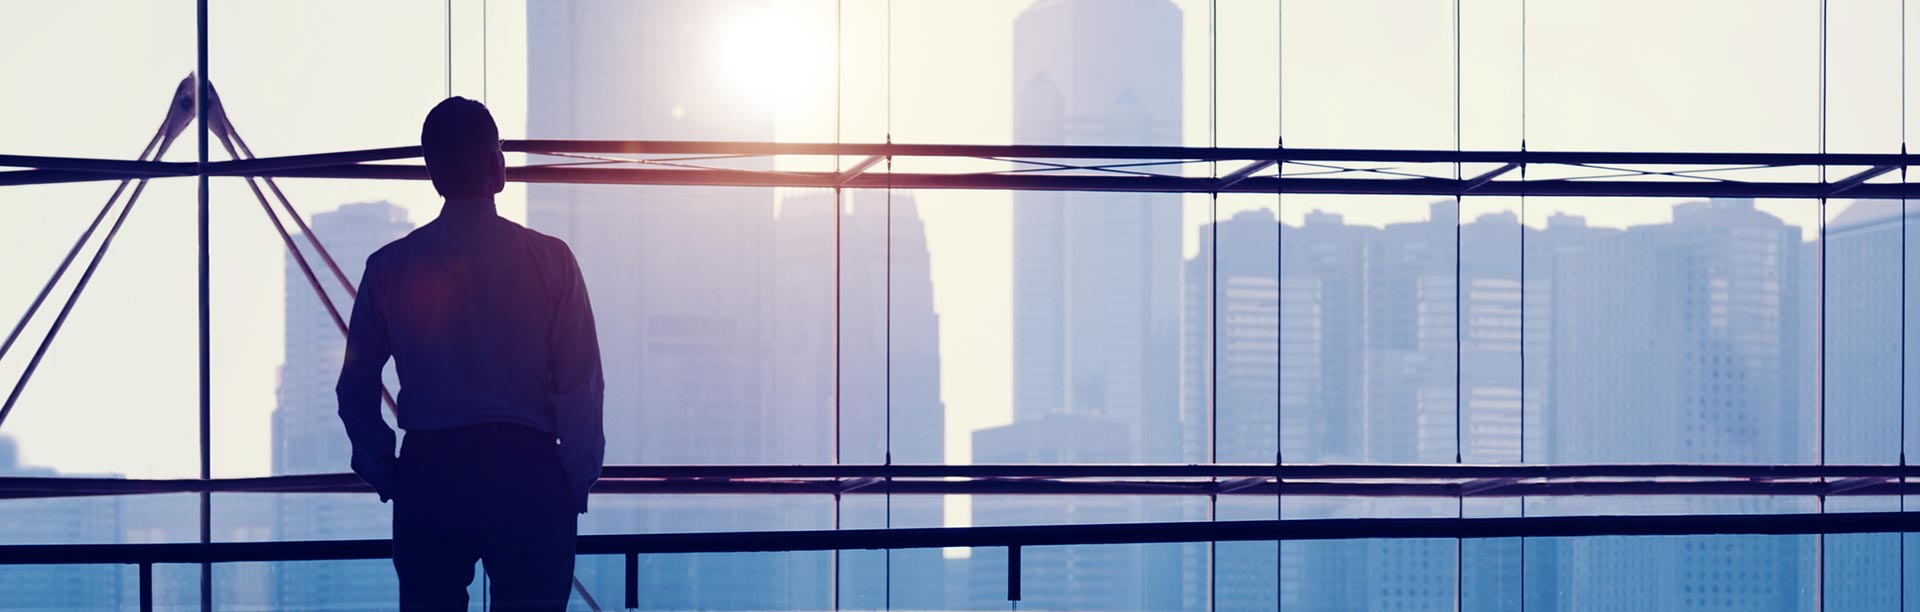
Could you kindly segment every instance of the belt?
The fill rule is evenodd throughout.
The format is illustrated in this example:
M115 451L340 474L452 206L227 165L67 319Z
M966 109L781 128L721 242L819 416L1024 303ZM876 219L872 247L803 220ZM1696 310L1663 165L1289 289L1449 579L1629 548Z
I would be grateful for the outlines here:
M484 422L480 423L458 426L449 428L412 431L407 432L408 437L421 436L430 436L468 434L503 433L538 436L550 440L555 439L555 435L530 426L518 423L500 422Z

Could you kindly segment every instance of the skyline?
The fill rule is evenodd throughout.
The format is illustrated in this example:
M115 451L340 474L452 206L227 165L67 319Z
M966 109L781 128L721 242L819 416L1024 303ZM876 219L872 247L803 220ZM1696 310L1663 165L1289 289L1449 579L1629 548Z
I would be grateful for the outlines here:
M1806 464L1851 461L1889 465L1908 447L1909 308L1906 203L1889 201L943 191L825 190L541 184L510 186L504 216L570 243L592 294L607 375L607 464L1097 463L1410 464L1618 463ZM406 113L380 111L460 92L498 100L505 137L960 142L1005 138L1013 142L1268 146L1284 132L1290 146L1797 150L1885 146L1886 91L1856 106L1854 74L1807 61L1803 27L1754 43L1765 24L1801 23L1812 0L1777 0L1734 15L1687 5L1656 18L1593 23L1592 11L1550 7L1532 14L1535 62L1496 48L1520 0L1468 0L1456 26L1446 2L1319 4L1223 0L1237 18L1215 20L1208 1L1013 0L970 15L956 4L816 3L517 4L520 57L491 64L499 47L468 27L503 22L411 7L414 27L447 18L445 83L417 77L437 64L427 36L396 45L372 32L297 40L274 78L221 86L257 143L310 127L339 125L327 146L375 146L374 129L408 130ZM1883 607L1915 576L1886 572L1897 534L1854 537L1408 539L1028 547L1025 605L1079 609L1456 609L1804 609L1814 602ZM879 478L882 495L603 495L579 525L586 535L1268 519L1819 512L1886 509L1889 499L1755 495L1410 497L1109 495L903 495ZM137 213L162 256L115 251L116 292L86 296L86 333L61 340L68 376L38 384L20 410L0 435L0 468L51 475L96 461L99 475L169 476L173 438L185 328L145 309L182 307L180 228L182 186ZM339 471L346 453L327 393L340 343L285 255L229 180L215 194L214 476L249 475L248 389L277 353L266 455L273 474ZM1009 548L647 555L635 573L642 608L1004 607ZM295 540L383 536L387 516L369 495L213 495L212 527L200 532L185 505L118 496L25 502L42 511L0 525L0 541ZM284 180L353 277L366 251L434 217L437 200L422 182ZM382 561L256 564L221 581L219 601L301 606L388 574ZM59 253L55 218L89 213L83 185L12 191L70 196L0 252ZM578 562L578 588L606 598L627 574L615 556ZM1858 70L1886 68L1879 35L1840 41L1833 58ZM1582 63L1615 46L1606 27L1640 27L1647 44L1600 57L1635 69ZM897 71L900 45L941 54L951 72ZM1732 75L1675 64L1665 51L1758 70ZM386 65L354 65L382 48L414 49ZM264 20L298 13L251 5L232 14ZM0 313L9 307L14 270L0 265ZM51 516L58 507L99 509L99 517ZM1274 71L1241 70L1268 50ZM1813 67L1820 95L1797 88Z
M1810 96L1743 105L1758 115L1695 123L1725 105L1689 99L1689 91L1753 100L1788 83L1816 80L1804 3L1772 2L1741 11L1734 21L1711 28L1677 29L1718 19L1718 11L1691 5L1657 24L1630 20L1635 7L1579 12L1532 6L1533 60L1530 122L1536 148L1559 144L1687 144L1710 149L1812 150L1817 123ZM191 371L155 366L191 340L184 327L152 329L143 320L189 320L190 256L177 236L190 234L190 183L161 180L149 188L145 202L6 429L19 434L26 459L66 470L153 476L185 475L191 467ZM360 21L350 6L236 4L215 6L213 75L241 127L263 155L391 145L408 141L424 108L444 93L444 63L441 7L364 5L391 18ZM841 139L881 141L890 122L898 142L1011 142L1011 18L1028 3L894 4L892 54L886 53L884 3L850 2L843 21ZM1340 8L1286 3L1284 124L1290 145L1451 146L1451 89L1397 77L1452 72L1444 6L1413 20L1378 1ZM27 153L124 157L158 111L153 105L191 63L191 47L159 32L191 29L190 9L179 3L105 11L95 5L7 7L7 23L84 22L87 35L56 39L37 32L10 38L18 54L99 58L118 78L90 81L52 61L11 63L4 76L69 94L58 115L97 118L94 130L17 119L51 114L53 98L29 96L12 101L0 134ZM994 333L943 334L950 461L966 458L967 432L1011 421L1011 380L994 364L1010 351L1010 262L989 245L1010 241L1011 203L1006 193L916 192L927 225L942 327ZM267 473L266 435L276 364L279 297L256 286L278 273L279 246L237 181L214 183L215 216L215 474L230 477ZM1268 145L1276 124L1274 13L1266 2L1222 2L1219 23L1222 94L1215 105L1209 84L1207 3L1178 2L1183 14L1183 142L1207 145L1210 113L1218 109L1220 145ZM1897 56L1878 53L1897 42L1897 3L1864 3L1835 8L1830 97L1851 111L1829 117L1831 150L1888 150L1893 144L1882 127L1897 123L1897 78ZM1699 74L1665 66L1639 77L1680 92L1642 128L1566 99L1592 89L1556 76L1597 64L1574 53L1596 35L1554 38L1580 16L1599 26L1652 31L1651 47L1603 73L1602 85L1662 63L1660 54L1716 57L1714 80L1690 84ZM1464 17L1463 143L1469 148L1518 142L1516 40L1508 31L1516 2L1468 3ZM22 264L0 268L0 313L19 312L63 249L67 232L23 228L75 228L105 193L97 184L7 190L10 237L0 257ZM489 6L484 55L476 10L455 9L454 93L485 97L500 115L504 136L524 135L524 24L519 3L493 1ZM388 199L417 219L431 218L439 203L423 184L285 181L290 194L307 215L348 202ZM1319 208L1374 227L1419 217L1427 199L1287 196L1279 218L1296 223ZM1619 227L1668 218L1673 201L1531 198L1526 221L1532 227L1557 211L1583 212L1595 225ZM775 140L831 140L832 91L817 89L779 101ZM1182 199L1182 250L1191 256L1207 208L1203 196ZM1808 232L1818 224L1813 201L1761 203ZM814 33L832 29L831 5L822 1L792 8ZM120 387L92 386L76 360L86 360L125 376ZM1351 41L1331 39L1315 24L1380 23ZM1221 197L1221 214L1272 206L1272 197ZM1464 215L1518 208L1512 199L1468 198ZM524 219L524 186L513 185L502 202L504 213ZM114 314L120 303L146 303L153 315L136 322ZM82 439L75 433L102 417L128 426ZM310 23L303 38L288 39L267 23ZM1758 33L1780 34L1777 49L1752 42ZM1756 54L1733 65L1720 47ZM11 354L0 369L9 381L20 366ZM801 57L832 58L831 49L815 45ZM349 46L329 34L346 31L364 42ZM1350 74L1369 69L1379 83L1356 82ZM1348 69L1315 59L1340 52ZM102 446L143 450L139 455L99 452ZM185 159L192 145L184 141L168 159ZM1779 128L1756 132L1743 127L1756 120ZM142 338L127 351L120 337ZM1368 52L1372 39L1393 44ZM1765 75L1740 67L1767 64Z

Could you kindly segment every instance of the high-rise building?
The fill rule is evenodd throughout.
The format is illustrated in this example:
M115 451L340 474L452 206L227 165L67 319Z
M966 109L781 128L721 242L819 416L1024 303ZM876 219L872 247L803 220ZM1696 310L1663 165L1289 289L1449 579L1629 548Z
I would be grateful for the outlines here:
M1014 198L1014 419L1031 420L1053 412L1075 412L1112 419L1128 427L1132 460L1169 461L1179 458L1182 443L1178 418L1178 345L1181 203L1176 194L1021 191ZM1014 23L1014 141L1025 144L1181 144L1181 13L1170 1L1145 0L1117 3L1076 0L1041 0L1022 13Z
M1810 367L1812 299L1804 274L1817 266L1796 228L1742 200L1716 200L1676 205L1672 222L1611 230L1589 229L1568 218L1536 235L1541 251L1551 270L1548 394L1543 416L1546 433L1540 460L1564 462L1796 463L1812 459L1811 391L1804 388L1800 370ZM1579 539L1528 543L1529 605L1549 609L1789 610L1810 608L1813 537L1699 536L1673 539ZM1637 502L1635 511L1709 513L1813 510L1807 499L1695 498ZM1592 501L1556 499L1528 501L1529 510L1541 513L1593 512Z
M1363 350L1364 460L1377 462L1437 463L1453 461L1457 450L1454 438L1456 307L1455 239L1458 207L1452 200L1431 203L1427 220L1389 224L1371 237L1365 253L1364 344L1356 348Z
M123 497L75 497L68 498L8 500L0 517L0 544L43 544L116 543L122 538ZM119 567L46 565L42 566L7 566L0 574L0 607L27 610L86 610L119 609L132 602L129 584L123 589L123 573ZM22 465L19 461L17 444L10 436L0 435L0 476L19 477L93 476L59 473L52 469Z
M1278 312L1279 451L1286 462L1449 462L1454 454L1455 317L1454 202L1432 203L1427 219L1375 228L1348 224L1340 215L1319 210L1308 211L1300 226L1283 225L1267 232L1279 235L1277 249L1220 253L1221 262L1278 255L1276 284L1280 289ZM1215 599L1239 605L1268 605L1276 595L1258 585L1257 576L1279 576L1281 606L1303 609L1439 609L1452 605L1454 550L1450 543L1410 540L1286 543L1275 556L1261 551L1255 562L1219 566L1222 583L1244 585L1239 591L1222 590ZM1295 498L1284 501L1284 518L1427 515L1436 513L1435 505L1413 500L1358 500L1331 498ZM1273 420L1273 404L1221 402L1221 424L1244 418ZM1244 239L1230 242L1235 246L1260 244Z
M1181 199L1176 194L1022 191L1013 195L1013 424L975 434L974 460L1022 456L1108 461L1179 461L1186 441L1180 418ZM1039 0L1022 12L1014 23L1013 76L1013 140L1023 144L1181 144L1182 130L1181 12L1168 0L1116 2ZM1036 606L1081 609L1193 609L1205 604L1204 546L1075 547L1034 553L1060 558L1033 557L1027 571L1053 572L1047 581L1032 581L1025 600ZM1069 500L974 498L973 524L1007 524L1047 518L1049 522L1192 519L1195 506L1176 500ZM979 555L972 576L978 585L997 575L990 555ZM1004 600L1003 588L976 588L975 602ZM1088 429L1071 436L1046 433L1062 426Z
M1187 261L1184 277L1182 329L1182 421L1187 440L1183 460L1190 462L1270 463L1278 450L1280 299L1278 250L1279 226L1271 210L1240 212L1229 219L1200 227L1198 254ZM1217 427L1207 426L1217 416Z
M783 199L776 225L768 308L773 313L770 357L776 374L769 383L776 406L833 406L836 332L838 336L840 460L846 463L936 464L945 462L945 407L940 396L939 317L935 309L925 228L911 194L863 190L850 193L835 235L835 197L829 192L804 193ZM912 549L891 551L842 551L840 601L842 607L928 609L951 607L945 587L948 569L938 549ZM933 527L945 525L944 503L940 497L849 495L841 503L842 528ZM784 428L794 444L834 441L832 411L792 410ZM834 292L836 256L840 264L838 303Z
M343 472L350 465L351 447L339 420L334 390L345 346L343 337L290 254L284 272L285 345L272 421L272 466L275 476ZM275 538L285 540L378 538L391 536L391 509L370 495L289 495L265 499L217 499L216 523L243 520L250 515L271 513ZM318 561L275 565L271 568L274 606L287 609L327 607L372 608L392 605L397 587L390 564L377 561ZM346 204L333 211L314 215L309 225L350 280L359 283L367 256L413 229L403 209L384 201ZM343 318L350 312L352 302L301 236L293 236Z
M774 192L765 189L559 185L535 185L528 188L528 226L567 241L578 259L593 301L606 381L606 460L609 464L824 463L831 459L830 437L789 437L788 423L818 422L826 412L822 405L775 405L769 389L774 373L765 357L771 334L768 276L775 208ZM775 108L740 89L713 62L736 19L773 6L767 2L659 1L528 4L528 136L537 138L773 141ZM678 555L647 559L640 569L642 605L647 608L691 609L827 607L830 595L828 556L814 553L751 555ZM812 499L791 505L747 497L599 497L580 525L583 533L652 533L673 531L817 528L831 526L831 507ZM576 573L595 592L619 593L623 570L617 559L582 557Z
M923 230L910 196L892 194L892 257L883 248L888 228L884 193L862 192L841 221L841 267L836 280L833 198L805 193L779 203L768 189L539 185L529 188L529 226L567 241L579 259L594 303L607 383L607 463L882 463L889 457L902 464L944 461L944 408L939 399L938 334ZM778 3L759 0L716 2L684 1L529 4L529 136L541 138L773 141L776 108L713 65L714 49ZM651 609L829 608L834 593L832 554L806 553L660 556L644 560L640 572L641 606ZM583 519L581 531L612 533L832 528L836 506L827 498L671 497L604 496ZM885 603L887 574L895 606L943 607L945 591L923 588L945 573L938 551L850 552L841 554L841 602ZM842 526L936 526L945 523L939 500L893 500L848 495L840 509ZM577 574L593 592L619 593L623 570L618 559L582 558ZM840 282L839 317L835 319L835 281Z
M1351 462L1361 460L1364 450L1363 351L1358 350L1364 330L1365 250L1375 229L1347 224L1339 214L1313 210L1305 215L1302 225L1280 227L1281 304L1279 308L1281 353L1279 390L1281 398L1280 452L1288 462Z
M1908 222L1905 202L1862 200L1828 205L1845 208L1827 223L1825 239L1824 362L1824 407L1825 459L1836 464L1902 463L1906 434L1895 406L1911 415L1911 401L1902 407L1904 381L1912 381L1920 370L1920 359L1903 360L1915 337L1902 322L1920 320L1920 300L1905 299L1913 282L1920 279L1920 266L1905 265L1920 251L1920 224ZM1821 589L1829 609L1889 609L1899 607L1902 586L1911 579L1900 574L1899 564L1886 561L1900 558L1903 534L1826 535L1821 557L1826 567ZM1902 509L1898 499L1828 499L1828 511L1892 511ZM1812 371L1821 367L1817 360L1803 357L1800 369ZM1816 251L1801 259L1805 262L1821 254ZM1801 275L1817 282L1820 275Z
M1275 461L1278 449L1280 292L1278 255L1279 225L1271 210L1245 211L1200 228L1197 254L1185 263L1182 325L1182 422L1187 439L1185 460L1189 462L1269 463ZM1276 546L1272 543L1218 543L1213 554L1213 603L1216 609L1268 609L1276 606ZM1275 519L1276 504L1270 499L1226 497L1219 499L1218 519ZM1208 564L1195 558L1190 572L1204 574Z
M1464 462L1505 463L1528 461L1794 462L1808 460L1812 316L1808 288L1818 269L1818 245L1799 241L1800 230L1742 200L1678 205L1673 222L1615 230L1589 228L1578 216L1554 215L1543 228L1523 228L1514 213L1490 213L1457 226L1452 202L1435 203L1428 219L1371 230L1316 211L1299 227L1278 227L1280 279L1258 264L1274 256L1268 217L1249 213L1203 228L1201 253L1187 265L1184 419L1204 429L1207 410L1217 410L1219 423L1221 451L1273 419L1273 400L1244 401L1227 391L1256 376L1239 365L1245 340L1265 336L1228 313L1257 312L1263 302L1239 276L1261 277L1279 286L1278 391L1280 448L1291 462L1342 461L1451 462L1456 448ZM1798 589L1811 550L1808 538L1699 538L1684 541L1575 539L1520 542L1475 542L1455 552L1452 543L1397 540L1288 543L1275 558L1263 550L1227 549L1244 558L1216 569L1220 605L1268 605L1273 595L1260 578L1279 574L1284 606L1306 608L1449 609L1453 604L1453 573L1460 570L1460 601L1487 608L1518 608L1524 579L1529 608L1556 609L1570 601L1603 608L1794 609L1807 602ZM1828 264L1829 325L1890 326L1898 273L1896 208L1841 217L1828 249L1844 271ZM1295 499L1286 500L1286 517L1451 515L1456 509L1409 500ZM1883 340L1871 348L1829 343L1829 408L1855 395L1885 398L1866 373L1833 374L1836 349L1853 356L1840 367L1885 370L1899 344ZM1745 499L1662 500L1646 511L1739 512L1791 510L1796 502ZM1898 540L1830 540L1826 549L1834 560L1867 559ZM1531 512L1590 513L1589 501L1555 499L1528 501ZM1896 455L1893 439L1854 422L1840 427L1868 438L1883 462ZM1829 601L1878 602L1887 594L1864 588L1830 594ZM1205 319L1217 319L1216 345L1207 345ZM1219 270L1205 276L1217 235Z

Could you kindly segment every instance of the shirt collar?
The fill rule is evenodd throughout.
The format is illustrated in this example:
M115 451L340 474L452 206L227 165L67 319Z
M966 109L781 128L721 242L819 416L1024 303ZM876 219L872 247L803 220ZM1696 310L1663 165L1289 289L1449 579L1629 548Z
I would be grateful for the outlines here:
M496 207L492 197L485 198L448 198L441 209L440 218L458 221L474 220L488 218L497 216Z

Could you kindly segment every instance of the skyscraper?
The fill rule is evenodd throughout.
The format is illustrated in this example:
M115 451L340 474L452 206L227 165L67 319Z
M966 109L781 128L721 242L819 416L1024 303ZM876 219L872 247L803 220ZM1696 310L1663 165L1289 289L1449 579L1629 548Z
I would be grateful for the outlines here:
M121 539L123 505L121 497L79 497L48 499L19 499L6 501L6 512L0 512L0 544L114 543ZM0 607L33 610L75 610L118 609L130 601L122 586L123 573L116 566L9 566L0 571ZM86 475L61 474L51 469L21 465L17 445L11 436L0 435L0 477L69 477Z
M1014 194L1014 420L1032 420L1052 412L1075 412L1124 423L1134 444L1129 459L1167 461L1178 458L1181 441L1177 410L1180 247L1180 200L1177 195L1024 191ZM1180 10L1165 0L1107 3L1078 0L1040 0L1023 12L1014 23L1014 141L1024 144L1181 144Z
M1715 200L1675 205L1672 222L1616 229L1590 229L1572 218L1561 218L1531 239L1543 243L1528 264L1544 263L1550 272L1550 372L1546 375L1545 440L1538 461L1592 462L1795 463L1809 460L1816 431L1810 427L1811 396L1800 374L1811 367L1812 294L1804 279L1820 265L1800 238L1801 229L1756 208L1751 200ZM1529 606L1553 609L1791 610L1810 607L1813 537L1697 536L1671 539L1574 539L1529 543ZM1636 512L1708 512L1811 511L1811 501L1757 498L1678 499L1636 502ZM1541 513L1594 512L1593 502L1557 499L1529 501L1529 510Z
M1907 266L1920 242L1920 225L1907 220L1906 201L1860 201L1829 203L1842 211L1828 222L1825 235L1824 368L1826 460L1836 463L1880 464L1902 462L1906 437L1898 410L1911 414L1912 399L1902 406L1904 384L1915 379L1920 360L1902 359L1914 346L1915 332L1902 322L1920 320L1920 301L1909 298L1914 281L1920 281L1920 266ZM1821 587L1830 609L1885 609L1899 606L1902 587L1914 587L1896 564L1886 560L1900 558L1903 534L1827 535L1822 556L1827 570ZM1902 509L1896 498L1828 499L1828 511L1890 511ZM1803 357L1803 370L1819 368L1817 361Z
M888 264L882 193L861 193L843 222L840 315L836 320L834 201L824 194L802 194L779 203L769 189L536 185L529 190L529 226L568 241L580 261L594 303L607 381L608 464L885 462L890 431L895 462L938 462L944 459L944 409L939 400L938 343L924 235L910 196L892 196L891 328L884 326ZM548 138L773 141L776 108L713 63L715 56L734 55L741 24L782 5L761 0L707 2L682 2L529 4L529 136ZM647 557L640 570L642 607L671 609L828 608L834 591L831 553L779 553ZM823 497L602 497L582 522L582 532L626 533L829 528L835 524L833 500ZM841 510L842 525L941 525L945 518L937 500L894 500L893 511L865 496L848 496ZM945 593L907 586L944 571L937 551L892 553L895 605L943 606ZM842 602L883 601L888 555L842 554ZM622 576L618 559L582 558L578 576L596 593L619 593ZM748 160L733 167L772 169L768 163Z
M1013 424L975 433L974 459L1026 457L1042 461L1178 461L1185 443L1179 409L1180 344L1181 202L1178 195L1022 191L1013 196ZM1013 141L1024 144L1180 144L1182 131L1181 12L1167 0L1109 1L1039 0L1022 12L1014 23L1013 78ZM1038 606L1083 609L1190 609L1204 604L1204 546L1076 547L1042 553L1025 567L1056 573L1048 581L1032 583L1026 599ZM1045 513L1052 522L1176 519L1195 508L1179 500L1072 500L975 498L973 524L1032 522ZM976 557L975 581L1003 573L985 555ZM976 604L1004 597L1001 588L976 591ZM1081 430L1066 436L1055 430L1064 427Z
M774 363L770 407L831 406L834 400L835 336L838 332L840 458L847 463L939 464L945 461L945 406L941 399L939 316L935 310L926 233L915 202L910 193L863 190L849 194L836 239L834 195L825 191L802 193L784 199L776 222L768 309L773 313L770 358ZM950 608L945 587L946 565L938 549L911 549L892 551L842 551L840 562L840 604L847 608ZM945 525L944 503L940 497L851 495L842 498L842 528L933 527ZM794 443L834 441L832 413L794 409L783 426ZM840 266L837 314L834 269L837 245Z
M338 408L333 391L345 346L342 336L289 254L284 273L285 344L272 423L272 463L274 475L335 473L347 470L352 450L337 415ZM322 561L274 565L274 602L281 608L322 607L373 607L390 605L397 588L390 564L377 561ZM273 512L277 539L300 540L389 537L391 509L370 495L281 495L269 500L251 500L260 512ZM358 284L368 255L412 229L404 210L385 201L345 204L334 211L314 215L310 226L348 277ZM293 237L344 318L352 303L301 236ZM240 510L237 500L219 500L225 509ZM240 517L244 512L222 512L223 517Z
M771 189L536 185L528 190L528 226L567 241L578 258L593 301L606 379L606 463L821 463L831 458L830 438L790 439L781 425L818 419L826 410L817 405L770 410L768 348L771 319L766 298L775 200ZM768 141L774 134L774 108L730 83L712 62L733 21L770 3L672 1L631 3L529 3L528 8L528 136L536 138ZM641 569L642 606L673 609L824 607L830 595L824 553L756 555L680 555L648 559ZM583 534L713 530L815 528L831 525L829 506L808 500L787 508L748 498L599 497L580 525ZM616 559L581 558L577 574L595 592L619 593L622 568Z

